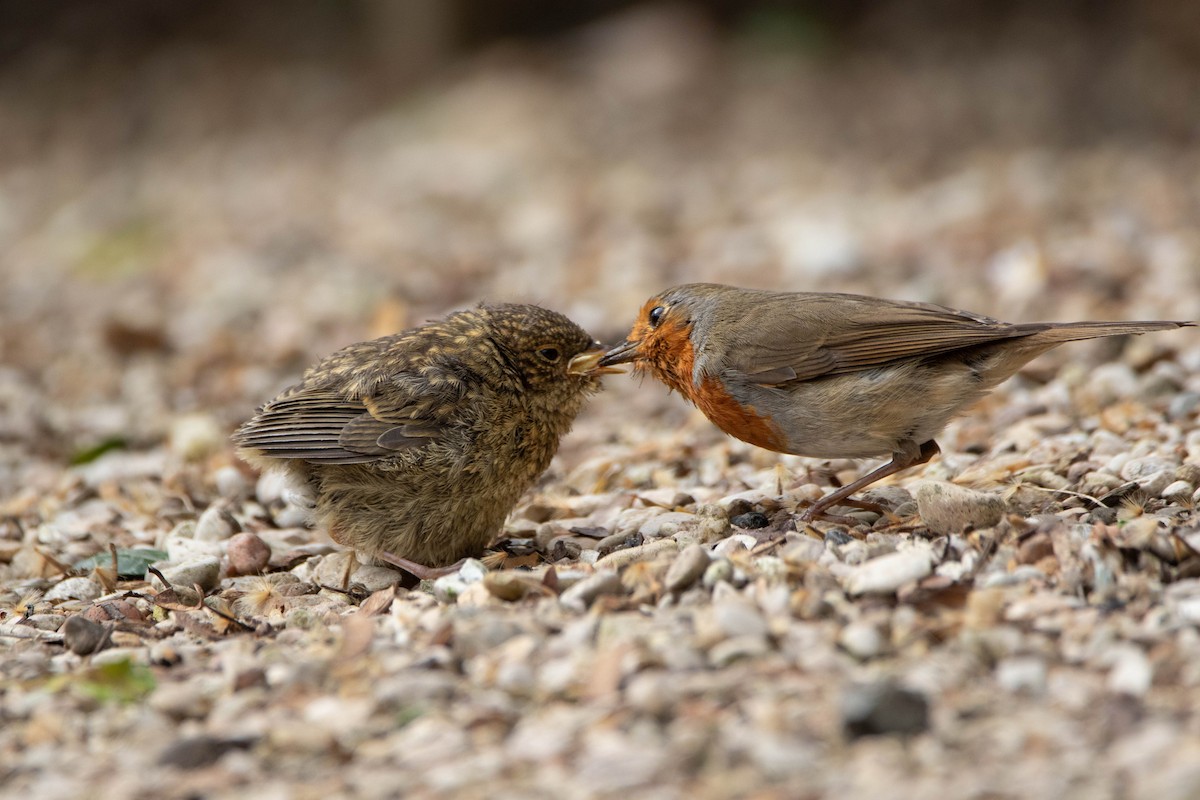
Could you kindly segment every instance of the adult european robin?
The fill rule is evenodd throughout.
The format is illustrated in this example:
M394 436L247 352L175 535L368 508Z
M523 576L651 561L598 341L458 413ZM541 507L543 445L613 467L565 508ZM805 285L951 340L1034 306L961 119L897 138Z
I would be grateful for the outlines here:
M242 457L260 468L283 467L311 498L317 521L324 524L334 540L373 559L389 562L423 578L440 573L436 568L480 552L499 530L510 509L546 468L590 393L600 389L599 375L616 371L597 364L605 349L574 322L558 313L528 304L483 305L401 333L344 347L307 370L302 380L265 405L233 435Z
M889 463L823 497L802 514L807 522L866 486L906 468L926 462L940 451L934 439L949 420L1036 356L1069 341L1190 326L1193 322L1087 322L1009 324L981 315L941 306L838 293L797 293L751 290L715 284L687 284L670 289L646 301L626 340L608 352L599 363L605 366L631 362L637 372L647 371L688 399L725 433L771 451L822 458L891 456Z

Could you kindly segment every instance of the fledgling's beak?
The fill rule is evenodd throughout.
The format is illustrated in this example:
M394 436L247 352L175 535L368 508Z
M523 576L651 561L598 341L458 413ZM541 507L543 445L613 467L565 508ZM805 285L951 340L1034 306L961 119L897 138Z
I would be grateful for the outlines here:
M627 339L605 353L599 362L602 367L608 367L614 365L627 363L635 361L639 358L641 341L632 341Z
M597 375L619 373L624 371L601 364L602 358L606 355L603 346L597 346L596 348L588 350L575 356L568 362L567 371L569 375Z

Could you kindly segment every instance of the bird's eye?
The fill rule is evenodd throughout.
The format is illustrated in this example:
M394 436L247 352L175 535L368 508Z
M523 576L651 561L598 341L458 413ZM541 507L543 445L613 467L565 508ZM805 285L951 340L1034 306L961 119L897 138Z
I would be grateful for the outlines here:
M560 357L558 349L551 347L546 347L538 350L537 353L542 359L550 363L554 363L558 361Z
M666 312L666 306L656 306L649 312L648 319L652 328L657 328Z

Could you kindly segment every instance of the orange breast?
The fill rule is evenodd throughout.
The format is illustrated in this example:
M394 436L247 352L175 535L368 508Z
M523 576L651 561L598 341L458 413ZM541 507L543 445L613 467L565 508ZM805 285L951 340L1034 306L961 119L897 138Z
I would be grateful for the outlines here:
M635 330L631 335L641 339L643 360L658 379L685 396L725 433L754 445L778 452L786 452L784 440L777 427L750 406L739 404L728 392L718 378L710 376L703 379L699 387L694 384L693 377L695 354L689 331L685 326L668 322L655 331L646 326L642 331Z
M785 452L786 448L783 439L778 430L768 419L758 414L752 406L740 404L728 393L718 379L708 376L702 382L700 388L691 395L696 404L710 420L726 433L754 445L777 452Z

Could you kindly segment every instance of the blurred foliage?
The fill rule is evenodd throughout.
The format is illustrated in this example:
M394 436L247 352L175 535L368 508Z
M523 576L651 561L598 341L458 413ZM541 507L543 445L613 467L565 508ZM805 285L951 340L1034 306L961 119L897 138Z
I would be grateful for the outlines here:
M170 556L164 551L148 548L135 548L129 549L117 548L117 565L118 577L122 579L140 579L144 577L149 566L154 563L167 560ZM103 551L95 555L77 562L73 565L74 569L84 572L99 568L111 568L113 558L109 552Z

